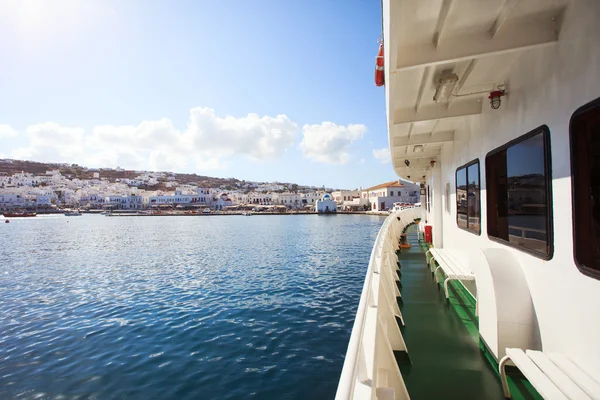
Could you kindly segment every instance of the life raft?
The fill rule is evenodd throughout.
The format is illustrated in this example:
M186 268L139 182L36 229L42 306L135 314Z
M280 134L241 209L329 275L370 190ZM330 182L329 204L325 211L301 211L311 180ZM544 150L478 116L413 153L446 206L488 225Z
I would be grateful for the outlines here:
M384 73L384 56L383 41L381 41L380 44L378 55L376 58L375 79L375 82L378 87L383 86L385 82Z

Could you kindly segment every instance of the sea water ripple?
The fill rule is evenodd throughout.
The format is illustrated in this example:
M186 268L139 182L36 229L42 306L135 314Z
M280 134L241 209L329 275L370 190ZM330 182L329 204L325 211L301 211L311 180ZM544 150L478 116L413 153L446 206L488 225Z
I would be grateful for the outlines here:
M336 389L373 242L383 219L373 216L343 216L127 217L111 218L89 215L80 217L44 216L28 219L14 219L0 229L0 398L193 399L306 399L333 398Z

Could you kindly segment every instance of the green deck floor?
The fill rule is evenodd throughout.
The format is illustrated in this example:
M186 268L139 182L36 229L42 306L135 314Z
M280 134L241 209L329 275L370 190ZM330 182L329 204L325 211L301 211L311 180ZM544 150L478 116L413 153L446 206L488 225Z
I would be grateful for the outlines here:
M408 350L408 358L398 354L397 359L411 399L504 399L495 361L484 349L479 340L477 317L475 315L475 302L462 285L457 282L450 285L450 299L446 300L442 286L436 283L426 263L424 250L420 245L414 226L409 228L407 235L412 248L399 253L401 278L400 288L403 299L399 301L405 324L402 331ZM514 399L542 398L531 388L528 382L517 374L509 382Z

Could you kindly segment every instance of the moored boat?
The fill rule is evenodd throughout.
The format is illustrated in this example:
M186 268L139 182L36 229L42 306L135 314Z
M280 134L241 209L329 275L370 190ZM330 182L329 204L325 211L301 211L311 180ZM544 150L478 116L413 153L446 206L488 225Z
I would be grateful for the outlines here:
M80 216L83 214L78 210L68 210L64 212L65 217L66 216Z
M38 213L34 212L6 212L2 214L4 215L3 216L7 218L24 217L36 217Z

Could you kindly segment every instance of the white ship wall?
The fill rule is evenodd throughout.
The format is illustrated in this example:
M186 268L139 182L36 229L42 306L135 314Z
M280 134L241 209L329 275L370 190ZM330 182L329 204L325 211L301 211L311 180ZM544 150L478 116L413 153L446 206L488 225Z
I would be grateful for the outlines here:
M492 110L486 102L482 115L467 118L464 129L456 130L454 144L445 144L442 154L442 161L428 176L434 204L427 218L434 222L434 242L447 248L504 248L513 253L522 265L531 294L540 328L543 351L565 353L586 371L600 371L600 281L582 274L574 263L573 246L569 137L569 122L572 115L578 108L600 96L600 9L594 0L573 1L566 11L558 43L524 52L512 65L507 83L507 93L499 110ZM490 240L487 235L487 219L485 157L488 152L542 125L549 126L551 140L554 248L552 260L547 261ZM480 162L481 200L481 236L457 228L456 217L455 177L456 168L477 158ZM445 190L446 183L450 183L450 213L445 210L446 199Z

